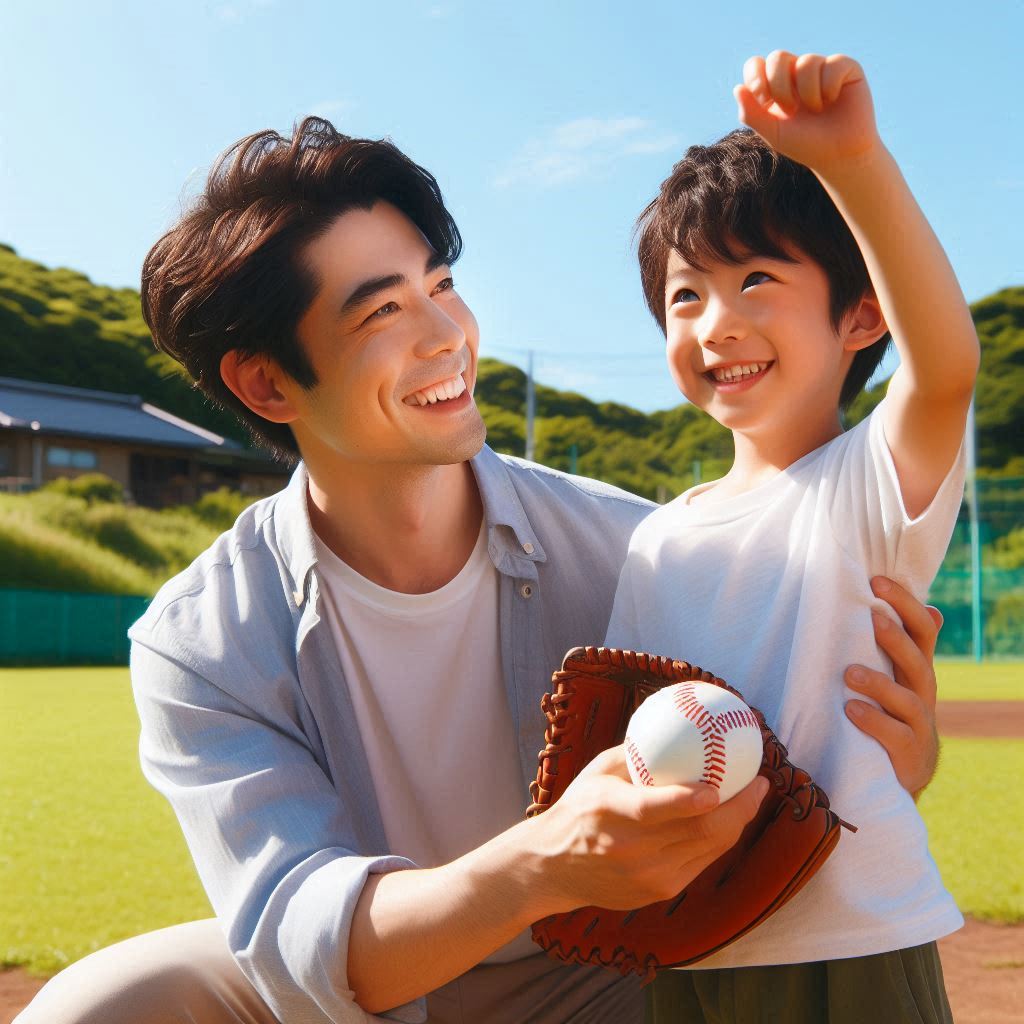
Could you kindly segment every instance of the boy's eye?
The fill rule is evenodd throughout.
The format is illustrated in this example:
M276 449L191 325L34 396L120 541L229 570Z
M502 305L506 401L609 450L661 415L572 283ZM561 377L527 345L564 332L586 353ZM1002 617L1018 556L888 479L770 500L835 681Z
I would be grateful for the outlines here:
M742 290L767 281L773 280L770 275L764 272L756 271L747 275L743 282Z
M671 301L673 305L678 303L695 301L699 298L693 290L688 288L681 288L673 295Z

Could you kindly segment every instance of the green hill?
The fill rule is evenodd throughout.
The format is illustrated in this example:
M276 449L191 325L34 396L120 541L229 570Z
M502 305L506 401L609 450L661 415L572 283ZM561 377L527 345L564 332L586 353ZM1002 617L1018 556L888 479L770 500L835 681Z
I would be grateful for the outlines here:
M0 368L3 375L142 395L149 401L202 426L247 444L247 436L230 415L214 407L197 391L174 361L155 350L141 316L138 292L99 286L77 271L50 268L19 257L11 247L0 245ZM692 483L696 463L704 480L717 475L728 465L732 447L728 433L687 403L649 415L613 402L596 403L581 395L540 385L536 389L535 458L549 465L597 477L652 498L671 497ZM989 474L1024 474L1024 288L1004 289L972 306L983 348L983 362L978 384L979 463ZM487 426L490 445L500 451L522 455L525 445L525 376L520 369L493 359L482 359L476 396ZM882 384L856 401L849 417L853 423L872 409L885 391Z

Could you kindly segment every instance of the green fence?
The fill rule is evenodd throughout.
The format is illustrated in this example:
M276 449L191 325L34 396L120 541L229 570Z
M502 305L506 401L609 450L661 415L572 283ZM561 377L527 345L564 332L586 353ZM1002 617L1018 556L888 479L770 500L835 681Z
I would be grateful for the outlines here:
M15 590L0 590L0 664L16 665L93 664L127 664L129 652L127 629L145 610L149 599L144 597L95 594L82 594L23 589Z
M939 640L938 653L948 656L1024 658L1024 478L980 478L977 483L979 559L972 560L970 526L966 502L963 508L946 557L930 592L929 600L943 611L945 621ZM980 635L981 651L975 651L975 631ZM971 566L979 564L981 569L977 576Z

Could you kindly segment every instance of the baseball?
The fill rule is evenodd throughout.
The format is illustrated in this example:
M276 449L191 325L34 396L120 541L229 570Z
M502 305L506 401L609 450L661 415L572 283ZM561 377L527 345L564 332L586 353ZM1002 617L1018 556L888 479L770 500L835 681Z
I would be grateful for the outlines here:
M708 683L683 682L665 688L647 698L630 718L625 737L627 766L633 782L638 785L654 785L703 782L718 788L723 803L753 780L760 768L763 748L761 732L754 714L745 702L725 689Z

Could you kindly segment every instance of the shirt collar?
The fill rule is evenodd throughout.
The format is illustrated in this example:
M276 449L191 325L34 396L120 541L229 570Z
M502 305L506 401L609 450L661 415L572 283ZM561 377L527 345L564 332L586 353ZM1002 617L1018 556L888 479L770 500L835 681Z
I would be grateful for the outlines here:
M488 547L492 560L499 571L515 574L522 571L523 563L544 562L547 556L529 521L505 462L485 444L470 463L480 492L488 531ZM308 473L304 464L299 462L286 488L279 494L272 520L272 527L282 559L291 577L292 597L298 607L304 604L309 573L317 561L314 533L308 511Z
M506 566L504 557L531 562L545 562L547 556L530 523L518 493L513 485L507 464L491 449L486 444L471 462L481 496L488 528L491 554L497 568L502 571L515 571L514 567Z

